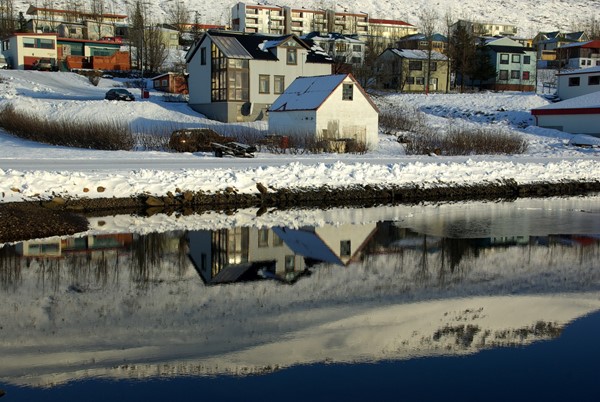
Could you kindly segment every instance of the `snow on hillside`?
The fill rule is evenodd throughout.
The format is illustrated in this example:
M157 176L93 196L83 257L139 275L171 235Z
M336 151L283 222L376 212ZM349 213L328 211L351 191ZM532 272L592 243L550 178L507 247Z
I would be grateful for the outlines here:
M454 20L461 18L485 22L507 23L517 25L519 29L519 36L532 37L539 31L572 30L582 23L582 16L597 16L600 8L600 1L594 0L573 1L569 0L552 0L541 3L534 0L495 0L483 2L478 0L440 0L434 3L426 0L365 0L351 1L319 0L304 0L300 3L293 0L264 1L258 3L272 5L298 7L310 9L334 9L340 12L367 12L371 18L382 19L400 19L418 26L419 20L418 16L421 9L434 7L440 15L440 26L446 13L450 12ZM239 2L235 0L186 0L185 2L192 14L191 21L195 12L199 13L200 23L229 25L231 7ZM142 2L153 10L153 16L159 20L166 20L166 11L173 5L173 0L149 0ZM65 7L65 2L60 0L38 1L15 0L15 6L18 11L26 11L30 3L41 7L48 4L53 8ZM127 14L128 4L133 5L133 1L118 0L105 2L108 12ZM82 3L89 5L90 1L86 0Z

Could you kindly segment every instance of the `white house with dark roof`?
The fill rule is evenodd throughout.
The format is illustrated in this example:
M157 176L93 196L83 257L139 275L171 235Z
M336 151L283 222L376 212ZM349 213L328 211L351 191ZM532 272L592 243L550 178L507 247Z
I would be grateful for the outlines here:
M570 71L565 71L557 74L558 81L557 90L557 96L562 100L564 100L580 96L595 92L600 91L600 66L583 69L579 69Z
M550 128L574 134L588 134L596 137L600 137L600 91L595 92L562 101L531 110L532 114L535 118L537 126L546 128Z
M320 47L311 47L294 35L277 36L226 31L208 31L192 46L186 55L190 107L212 119L227 122L253 121L266 119L266 110L294 79L300 76L307 76L331 74L332 59Z
M364 143L371 148L377 146L378 136L378 120L379 110L361 86L351 74L298 77L271 106L269 110L269 132L284 135L302 135L311 134L322 140L352 139Z

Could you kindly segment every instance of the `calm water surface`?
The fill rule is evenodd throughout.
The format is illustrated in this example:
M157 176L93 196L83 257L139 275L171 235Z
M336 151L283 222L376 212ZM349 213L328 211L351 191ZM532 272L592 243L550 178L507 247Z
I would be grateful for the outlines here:
M598 401L600 348L600 197L307 211L243 211L184 216L155 215L147 218L124 215L90 218L91 231L74 237L39 239L0 246L0 389L7 392L2 401L211 400L447 400L454 401L559 400Z

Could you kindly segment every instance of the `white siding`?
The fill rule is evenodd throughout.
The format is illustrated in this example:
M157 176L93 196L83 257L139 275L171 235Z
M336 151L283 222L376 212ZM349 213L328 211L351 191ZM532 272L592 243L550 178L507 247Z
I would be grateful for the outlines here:
M316 135L316 111L312 110L307 111L272 112L269 115L269 132L274 134L287 135L305 135L309 134Z
M558 76L558 87L557 94L560 99L564 100L587 94L598 91L600 91L600 85L588 85L588 77L593 76L600 76L600 71L594 73L584 74L574 74L562 75ZM578 86L569 86L569 78L579 77L579 81L580 81Z
M600 114L595 114L583 115L543 115L537 116L537 125L541 127L552 128L575 134L588 134L600 137Z
M342 100L343 84L354 82L348 77L329 97L319 109L317 114L316 129L319 134L323 133L323 130L327 130L328 136L332 135L331 129L337 129L336 138L355 138L362 142L366 142L371 148L377 145L378 137L378 113L355 85L353 91L353 101Z
M211 43L208 39L203 42L190 61L187 66L187 71L190 73L188 78L189 98L189 104L205 104L211 102ZM206 47L206 65L200 65L201 57L202 47Z

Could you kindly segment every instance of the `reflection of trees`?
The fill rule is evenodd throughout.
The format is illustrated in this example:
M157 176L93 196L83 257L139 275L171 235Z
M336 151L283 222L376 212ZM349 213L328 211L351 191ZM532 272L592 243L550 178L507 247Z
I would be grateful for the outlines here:
M150 280L152 272L158 265L161 260L161 257L165 249L165 235L161 233L152 233L139 237L133 241L132 248L132 261L130 274L133 281L143 286L147 285Z
M14 247L10 246L0 247L0 285L3 290L16 290L22 279L21 272L21 258L15 251Z
M54 292L58 291L60 287L60 283L61 275L60 271L61 265L60 260L53 258L49 258L39 257L34 259L38 264L38 286L45 290L49 289Z

